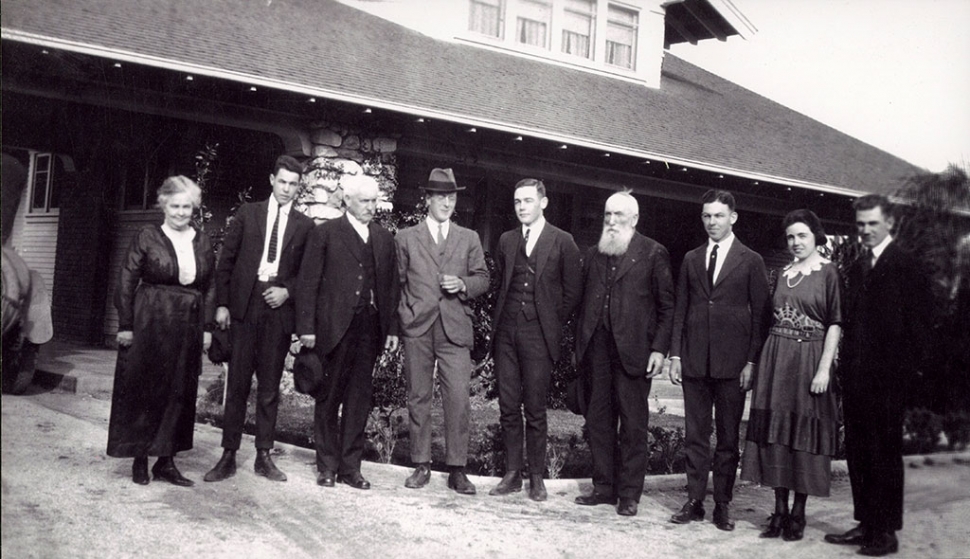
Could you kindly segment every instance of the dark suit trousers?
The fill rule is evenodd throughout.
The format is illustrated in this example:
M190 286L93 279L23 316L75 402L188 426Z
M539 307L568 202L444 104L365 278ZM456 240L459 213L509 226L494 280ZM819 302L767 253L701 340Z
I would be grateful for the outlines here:
M887 383L888 375L873 382L847 382L843 396L843 406L847 462L853 498L855 519L875 531L893 531L902 529L903 523L904 469L902 458L902 439L905 391L900 389L901 384Z
M705 500L709 472L713 471L714 499L716 503L731 503L740 456L739 445L739 430L744 408L746 393L740 389L739 379L683 378L685 409L685 449L689 499ZM712 410L716 436L716 444L712 461L710 443L712 423Z
M371 408L373 368L381 347L379 317L375 311L365 309L355 315L345 335L333 350L321 359L324 370L330 373L330 384L325 398L316 400L314 415L314 436L318 471L330 470L342 475L359 471L365 442L364 432Z
M589 434L593 466L592 479L597 494L614 495L639 501L642 494L648 459L648 439L649 397L652 381L644 376L635 377L627 375L621 362L612 334L600 326L594 331L587 350L586 365L590 380L590 400L586 415L586 423Z
M271 449L274 443L279 397L279 387L285 360L291 341L294 308L291 299L277 309L270 308L263 299L262 292L268 284L257 282L249 300L247 316L237 319L233 317L231 331L232 354L229 362L222 445L226 449L237 450L240 446L254 370L257 381L256 412L256 436L255 445L257 449Z
M553 364L547 350L538 319L528 320L522 312L517 312L514 317L503 319L496 333L495 348L495 364L499 396L500 419L507 456L507 472L523 470L523 406L525 418L525 439L530 473L542 475L545 471L547 428L546 404Z

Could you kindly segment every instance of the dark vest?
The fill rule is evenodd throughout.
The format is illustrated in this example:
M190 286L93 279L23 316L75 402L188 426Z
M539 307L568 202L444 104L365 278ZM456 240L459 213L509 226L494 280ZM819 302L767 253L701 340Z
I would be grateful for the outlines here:
M366 244L356 232L353 236L361 255L361 264L359 278L361 281L361 286L358 299L354 309L355 314L367 310L376 312L376 299L375 258L373 248L373 243L369 241Z
M536 258L536 253L534 249L531 256L526 257L524 241L520 241L516 256L514 267L501 319L501 323L513 323L520 315L531 321L537 319L537 314L535 302Z
M603 287L603 303L598 313L597 324L603 326L605 330L611 331L611 325L609 320L612 288L614 283L617 270L622 259L622 256L609 256L598 253L593 260L594 266L591 271Z

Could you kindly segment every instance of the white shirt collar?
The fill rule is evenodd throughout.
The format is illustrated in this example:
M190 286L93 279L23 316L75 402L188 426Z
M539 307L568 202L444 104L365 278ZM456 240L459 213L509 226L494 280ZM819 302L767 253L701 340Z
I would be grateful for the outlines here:
M291 200L284 205L280 205L276 199L275 196L271 196L270 201L268 205L268 210L270 215L275 216L277 209L282 212L284 216L288 216L289 213L292 207L293 201Z
M883 241L876 246L872 248L872 250L874 261L878 260L881 255L893 240L892 235L887 235L883 240Z
M344 214L347 216L349 222L362 239L367 242L369 238L368 224L365 224L348 211Z
M714 246L716 244L720 246L719 251L719 256L722 256L729 251L735 239L735 236L732 230L725 238L718 242L713 241L713 239L708 238L707 253L709 256Z
M531 230L530 237L530 244L534 244L535 239L540 235L546 223L544 216L540 216L537 220L530 225L527 226L521 223L521 231L524 236L527 229Z
M438 222L430 216L426 216L426 223L432 238L436 240L438 234L439 226L441 226L442 235L447 239L450 229L450 220L443 222Z

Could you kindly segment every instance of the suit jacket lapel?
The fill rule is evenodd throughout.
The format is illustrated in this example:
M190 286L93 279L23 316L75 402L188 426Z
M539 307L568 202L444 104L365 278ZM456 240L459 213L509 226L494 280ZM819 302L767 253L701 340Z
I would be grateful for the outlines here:
M518 250L522 247L522 238L521 233L517 237L513 237L516 241L509 243L511 247L506 247L505 254L503 286L507 287L511 284L511 280L513 273Z
M352 225L350 224L349 219L346 214L340 218L341 221L339 230L340 236L350 252L358 262L362 262L363 259L358 241L359 235Z
M642 240L638 234L635 233L626 252L621 258L621 259L614 281L617 282L636 264L637 260L641 258L640 254L642 246Z
M268 199L258 204L257 218L257 225L260 239L265 241L267 233L266 224L268 215L269 199Z
M553 244L552 233L549 228L548 222L540 234L533 249L536 254L536 282L541 277L546 263L548 260Z
M292 239L295 233L296 226L294 216L295 210L291 204L290 212L287 217L287 223L283 233L282 243L279 249L279 253L283 254L288 244Z
M743 258L743 254L747 249L739 240L735 239L730 249L726 254L722 267L715 281L715 287L719 284L735 269L739 266Z
M707 280L705 259L706 257L706 244L695 250L693 255L697 257L691 259L691 264L694 269L694 273L703 287L703 291L710 296L711 288Z
M382 258L384 247L384 239L376 231L381 227L372 221L368 225L369 237L375 258L375 270L382 270L387 264L386 259Z

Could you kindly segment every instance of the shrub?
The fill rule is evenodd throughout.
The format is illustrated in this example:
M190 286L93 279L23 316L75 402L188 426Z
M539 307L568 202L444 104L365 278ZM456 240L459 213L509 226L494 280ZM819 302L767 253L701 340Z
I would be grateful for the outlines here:
M925 408L907 410L903 426L904 454L922 454L934 451L938 445L943 427L943 421L940 416Z
M672 429L659 426L650 426L648 430L649 450L648 473L655 475L679 473L684 472L686 459L684 451L685 444L684 431L679 427Z
M942 428L947 438L948 450L964 450L970 442L970 412L963 410L946 413L942 421Z

